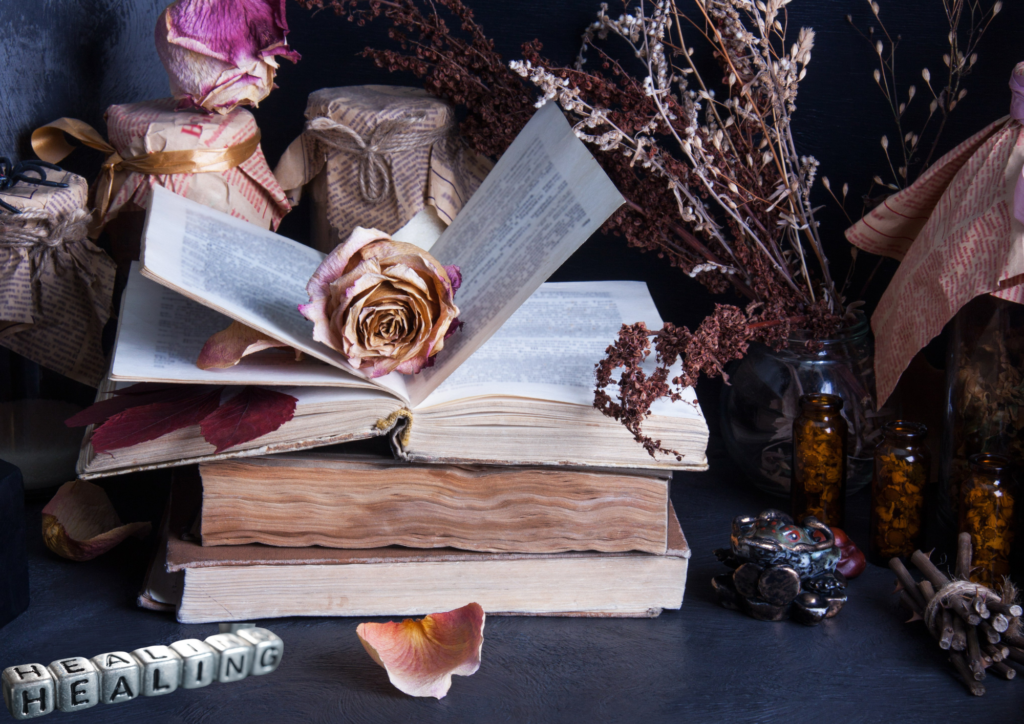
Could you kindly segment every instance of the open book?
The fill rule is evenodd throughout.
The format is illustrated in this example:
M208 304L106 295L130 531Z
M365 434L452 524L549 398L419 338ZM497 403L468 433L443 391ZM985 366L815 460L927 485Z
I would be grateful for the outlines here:
M594 367L623 324L642 321L657 329L662 323L644 283L627 282L542 284L622 202L621 197L554 104L548 104L531 120L449 228L438 237L419 239L441 263L460 265L463 279L457 300L465 327L446 341L433 366L412 377L393 374L370 380L334 350L312 340L312 325L296 309L308 299L304 287L324 256L320 252L160 189L154 189L144 232L142 262L126 289L111 375L113 382L146 381L223 384L263 384L286 390L298 399L295 417L276 431L220 455L233 457L307 448L389 433L398 457L420 461L704 469L707 429L691 391L683 401L657 404L646 431L684 456L651 458L618 423L593 409ZM187 428L147 443L96 456L86 440L79 466L82 477L216 458L197 428ZM312 363L287 365L285 356L264 354L228 370L202 371L193 365L204 340L235 319L308 354Z
M117 384L145 381L267 385L298 398L295 417L272 433L217 455L196 425L145 443L99 455L92 451L87 430L78 472L85 479L135 470L310 448L388 434L397 458L423 462L706 469L707 427L691 389L680 402L657 401L644 429L666 447L684 453L681 462L670 456L650 457L621 424L593 409L594 367L624 322L644 321L651 329L662 323L644 282L568 282L543 284L506 324L421 403L411 408L395 394L372 386L348 387L344 380L332 386L341 370L320 362L296 363L292 353L270 350L253 355L234 368L204 372L193 364L207 333L225 327L228 319L141 276L136 267L129 277L111 371L116 380L101 387L101 399Z
M154 189L143 235L142 274L231 318L349 373L348 386L385 389L408 404L418 405L482 345L569 256L624 202L621 196L554 104L549 104L537 112L453 222L429 248L440 263L460 266L462 281L457 297L463 329L446 341L433 366L412 377L394 373L373 380L349 364L342 354L312 339L312 325L296 308L309 300L304 288L324 257L319 251L203 206L163 189Z

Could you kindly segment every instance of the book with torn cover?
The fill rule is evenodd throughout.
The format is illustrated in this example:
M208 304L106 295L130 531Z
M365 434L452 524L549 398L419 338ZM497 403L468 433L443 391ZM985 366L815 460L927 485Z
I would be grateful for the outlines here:
M205 623L292 616L419 616L478 602L489 615L524 615L648 617L682 606L690 551L674 511L669 504L667 548L665 554L576 552L554 553L485 553L442 548L417 550L395 546L356 550L319 547L289 548L260 545L202 546L189 535L199 508L199 490L193 481L185 492L177 479L172 494L172 511L166 550L166 571L181 584L177 615L181 623ZM174 586L157 592L142 590L141 599L165 601L179 594Z
M671 472L616 469L411 464L376 455L338 452L295 453L206 463L198 466L204 488L200 532L203 546L236 545L254 543L287 547L378 548L395 544L418 549L447 547L485 552L517 552L546 553L581 550L609 552L638 551L666 554L668 531L667 510Z

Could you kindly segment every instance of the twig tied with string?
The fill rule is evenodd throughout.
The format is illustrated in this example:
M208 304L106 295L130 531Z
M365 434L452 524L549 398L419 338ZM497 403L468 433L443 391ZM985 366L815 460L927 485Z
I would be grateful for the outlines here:
M910 621L923 620L926 629L943 650L950 651L949 660L971 694L981 696L986 692L982 682L989 670L1007 680L1015 678L1018 666L1024 666L1024 630L1020 618L1024 611L1017 601L1017 589L1005 578L998 593L986 586L969 581L972 554L970 533L960 533L956 569L953 578L945 576L922 551L916 551L910 559L926 578L917 583L898 557L890 559L889 567L896 575L901 604L913 614Z

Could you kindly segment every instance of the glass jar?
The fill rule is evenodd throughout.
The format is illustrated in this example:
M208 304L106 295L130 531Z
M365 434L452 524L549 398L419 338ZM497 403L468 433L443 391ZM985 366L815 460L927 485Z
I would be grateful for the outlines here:
M973 550L971 581L991 587L1002 583L1002 577L1010 573L1010 554L1014 536L1016 491L1009 474L1010 460L1007 456L984 453L971 456L969 461L970 477L963 483L959 508L959 531L970 533Z
M926 492L930 473L930 455L924 444L928 429L924 424L902 420L897 420L883 426L883 440L874 451L874 471L871 489L869 555L873 563L885 566L892 557L908 557L923 546Z
M847 447L848 425L841 412L845 402L840 396L829 394L806 394L799 397L800 413L793 425L791 507L792 517L799 523L806 515L813 515L826 525L844 527L847 484Z
M943 543L952 547L959 518L957 507L961 497L960 487L971 475L969 461L972 455L987 453L1008 456L1020 475L1019 465L1024 459L1024 306L990 295L982 295L969 302L954 316L948 346L947 373L947 402L938 501Z
M843 416L848 422L847 460L848 492L852 493L868 484L872 475L874 447L881 438L881 425L894 417L886 409L875 413L875 379L873 363L873 342L866 318L858 312L856 321L828 339L816 339L805 331L794 331L785 349L776 351L762 344L751 344L744 358L728 366L729 384L724 386L721 399L723 439L729 454L758 489L779 496L790 497L793 424L800 410L798 401L801 395L815 393L837 395L844 400Z

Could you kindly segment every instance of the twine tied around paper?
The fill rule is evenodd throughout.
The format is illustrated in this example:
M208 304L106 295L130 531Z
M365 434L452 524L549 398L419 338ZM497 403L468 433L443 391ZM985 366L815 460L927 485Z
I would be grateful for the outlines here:
M957 596L966 594L972 597L982 594L986 599L1002 600L1000 595L983 585L963 580L954 580L940 588L926 606L923 618L927 629L939 638L941 634L940 625L937 621L938 612L942 605Z
M91 214L84 209L79 208L69 215L58 220L53 214L44 210L24 210L19 214L0 214L0 247L55 247L65 242L76 242L85 239L87 235Z
M377 204L389 196L393 185L391 162L391 155L398 152L413 150L441 141L450 136L453 130L453 124L449 122L440 128L427 129L417 128L415 124L425 118L424 112L381 121L373 130L364 136L354 129L329 117L322 116L309 120L305 127L306 131L326 146L354 155L356 159L360 191L363 198L368 204Z

